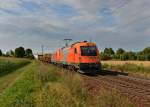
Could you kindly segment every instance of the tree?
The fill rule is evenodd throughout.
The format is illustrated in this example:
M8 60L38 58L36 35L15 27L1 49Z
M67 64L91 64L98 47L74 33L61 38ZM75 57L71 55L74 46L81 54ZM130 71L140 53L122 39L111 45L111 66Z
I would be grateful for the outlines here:
M125 53L125 50L121 48L119 48L116 52L117 55L121 55Z
M121 48L117 48L119 49L117 50L115 55L115 59L124 60L126 60L125 50Z
M15 56L21 58L23 58L25 55L25 51L23 47L18 47L20 48L16 48L15 51Z
M5 55L6 57L10 57L10 52L8 50Z
M33 53L31 49L26 49L25 54L27 58L34 59L34 57Z
M111 60L113 58L109 55L105 54L102 52L101 53L101 57L100 55L102 61L103 60Z
M0 56L2 56L2 51L0 49Z
M113 49L111 48L105 48L103 53L102 56L102 60L109 60L113 59L115 53Z
M33 54L31 49L26 49L25 53L27 57L28 56L30 55Z
M104 50L104 54L110 55L114 55L115 53L113 49L111 48L105 48Z
M142 52L144 52L142 53L146 55L150 54L150 47L145 48Z
M10 56L14 56L15 54L16 53L12 50L10 50Z
M136 60L137 58L136 53L131 51L130 52L126 52L125 57L126 55L127 60Z

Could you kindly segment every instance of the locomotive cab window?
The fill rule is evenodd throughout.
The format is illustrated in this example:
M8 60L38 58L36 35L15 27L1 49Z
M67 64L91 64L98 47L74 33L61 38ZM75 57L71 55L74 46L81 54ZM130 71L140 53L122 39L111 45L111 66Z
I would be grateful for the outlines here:
M96 46L82 46L80 47L81 51L81 55L84 56L97 56L97 50Z

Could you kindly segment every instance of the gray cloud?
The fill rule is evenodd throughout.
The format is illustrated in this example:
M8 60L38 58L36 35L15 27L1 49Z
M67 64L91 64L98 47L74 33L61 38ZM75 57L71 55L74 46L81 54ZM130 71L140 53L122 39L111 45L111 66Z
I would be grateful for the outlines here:
M0 48L6 50L17 47L22 45L28 47L32 47L36 52L40 51L40 45L46 45L46 49L51 51L54 50L63 44L63 38L73 38L74 41L79 40L89 40L91 37L95 43L96 42L100 48L110 47L117 48L122 47L128 50L132 49L136 50L140 50L140 49L150 45L150 18L149 20L150 14L149 12L150 8L150 1L146 0L86 0L49 0L45 1L41 0L26 0L26 2L32 2L38 5L41 8L37 11L32 12L22 7L23 2L24 0L0 0ZM65 17L58 16L58 12L50 8L51 6L54 7L60 6L65 5L72 7L76 13L70 13L75 15L69 17L63 18ZM16 14L6 11L2 10L11 10L20 14ZM69 13L62 13L65 15Z

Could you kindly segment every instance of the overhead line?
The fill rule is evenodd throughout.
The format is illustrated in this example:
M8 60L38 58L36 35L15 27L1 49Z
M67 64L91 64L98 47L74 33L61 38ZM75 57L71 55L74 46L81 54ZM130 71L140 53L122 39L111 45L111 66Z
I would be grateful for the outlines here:
M113 13L117 12L117 10L124 7L132 1L134 0L126 0L126 2L125 2L119 6L113 9L109 8L111 13Z
M122 4L110 12L113 13L117 12L117 10L124 7L132 1L133 0L128 0Z
M128 0L122 4L115 9L110 12L112 13L116 13L118 10L119 9L124 7L130 3L130 2L134 0ZM122 26L119 26L119 28L122 27L127 27L132 24L133 24L140 19L136 19L130 22L128 23L130 24L126 24ZM146 20L144 19L150 18L150 14L149 16L144 16L146 17L141 18L141 20Z
M119 28L125 28L126 26L126 28L130 25L135 23L139 20L140 20L140 18L138 19L136 19L130 22L129 23L122 26L116 27ZM141 21L143 21L148 18L150 18L150 14L149 16L146 16L142 18L141 17Z

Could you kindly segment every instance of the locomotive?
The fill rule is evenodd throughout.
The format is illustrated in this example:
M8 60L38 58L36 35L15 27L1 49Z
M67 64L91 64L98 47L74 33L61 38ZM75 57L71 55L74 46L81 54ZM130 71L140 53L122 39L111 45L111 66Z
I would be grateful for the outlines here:
M59 49L54 53L51 56L51 63L64 66L65 67L67 67L72 68L81 73L97 73L101 70L101 66L100 57L99 51L95 43L84 41L82 42L77 42L73 44L72 45L67 47L63 47Z

